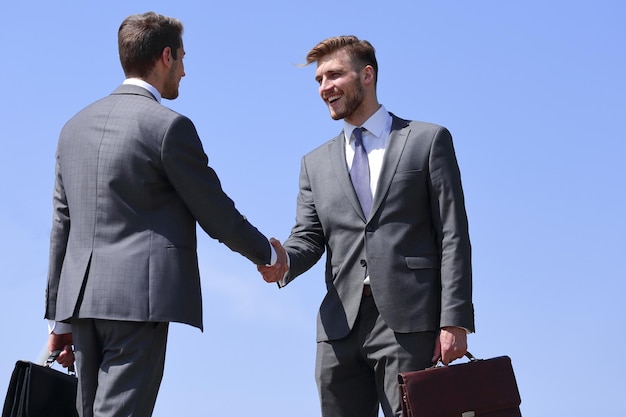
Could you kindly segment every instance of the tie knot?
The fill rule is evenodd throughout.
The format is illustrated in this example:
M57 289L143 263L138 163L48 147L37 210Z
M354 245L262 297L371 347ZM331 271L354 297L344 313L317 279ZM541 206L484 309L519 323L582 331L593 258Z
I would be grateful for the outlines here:
M359 145L362 143L362 136L364 129L363 127L358 127L353 130L353 135L355 139L355 143Z

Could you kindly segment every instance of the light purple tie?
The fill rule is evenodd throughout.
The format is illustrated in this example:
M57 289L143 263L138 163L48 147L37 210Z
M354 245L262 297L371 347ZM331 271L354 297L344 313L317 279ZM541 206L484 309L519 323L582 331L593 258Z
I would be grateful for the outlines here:
M368 217L372 206L372 196L370 184L370 175L368 157L362 141L362 134L363 128L357 128L352 131L355 138L355 154L350 172L350 176L356 193L360 202L363 211L366 217Z

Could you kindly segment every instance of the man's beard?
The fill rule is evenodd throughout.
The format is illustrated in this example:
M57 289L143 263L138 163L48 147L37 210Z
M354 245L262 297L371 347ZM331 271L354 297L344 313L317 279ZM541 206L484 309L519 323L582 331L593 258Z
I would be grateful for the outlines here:
M360 106L363 102L364 98L364 90L360 80L355 80L354 86L352 94L344 94L343 98L345 102L344 101L343 111L333 114L331 110L331 118L335 120L343 119L352 115Z
M173 65L169 70L167 76L166 83L164 86L162 97L166 99L172 100L177 98L179 94L178 87L176 80L176 74L175 76L176 66Z

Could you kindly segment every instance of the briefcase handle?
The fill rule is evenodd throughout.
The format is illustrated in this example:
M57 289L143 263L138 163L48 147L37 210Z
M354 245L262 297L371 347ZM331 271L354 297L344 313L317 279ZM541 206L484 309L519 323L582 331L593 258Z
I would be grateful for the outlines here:
M468 351L467 351L464 356L471 362L476 362L480 360L475 357ZM438 359L436 363L435 363L429 368L437 368L435 367L443 366L443 362L442 364L441 359L442 358Z
M49 356L43 365L50 368L52 367L55 361L62 351L61 349L53 351ZM67 368L68 372L69 375L76 376L76 374L74 364L72 364Z

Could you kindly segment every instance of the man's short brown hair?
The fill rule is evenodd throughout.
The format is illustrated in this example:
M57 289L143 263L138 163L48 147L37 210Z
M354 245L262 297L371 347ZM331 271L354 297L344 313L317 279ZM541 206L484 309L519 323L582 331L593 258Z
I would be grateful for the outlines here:
M329 38L324 40L319 43L309 51L306 57L306 64L310 64L319 61L322 57L340 50L344 50L350 56L353 67L355 71L359 71L369 64L374 69L375 81L378 77L378 66L375 54L375 50L371 43L365 40L361 40L352 35L345 35Z
M171 47L173 59L177 59L177 51L182 45L182 37L183 27L181 22L177 19L161 15L154 12L128 16L121 24L118 31L118 47L121 64L126 77L145 77L151 71L162 52L167 47Z

